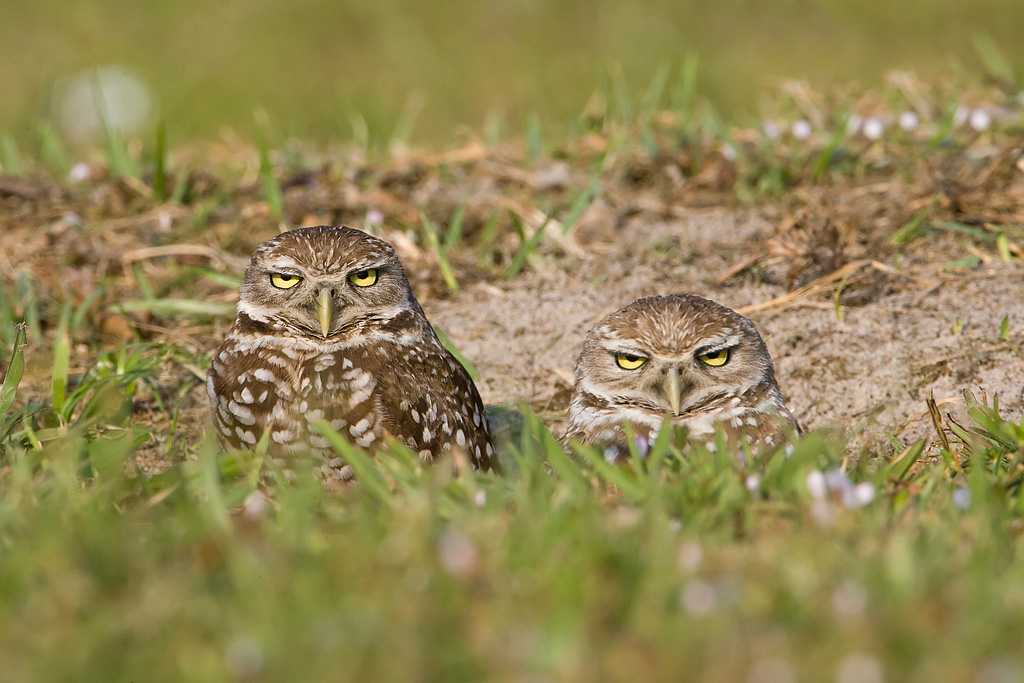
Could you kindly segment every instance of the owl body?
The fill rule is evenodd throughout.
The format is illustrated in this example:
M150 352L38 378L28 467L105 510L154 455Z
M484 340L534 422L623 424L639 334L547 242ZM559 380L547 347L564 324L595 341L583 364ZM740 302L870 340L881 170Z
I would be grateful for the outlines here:
M671 295L640 299L601 320L586 337L576 367L565 438L606 446L608 460L627 460L629 453L624 423L630 423L634 436L652 443L666 418L672 425L687 428L690 436L711 443L718 428L730 439L744 438L771 446L781 442L787 431L800 431L796 419L786 406L774 376L774 369L766 347L752 321L717 303L692 295Z
M325 477L348 480L353 473L313 424L321 419L358 446L369 449L389 435L406 444L428 462L449 451L462 450L474 465L485 470L494 467L492 444L482 402L467 372L439 342L409 286L402 267L390 245L361 231L338 227L316 227L286 232L261 245L253 256L243 282L236 321L221 347L214 354L207 381L217 431L226 448L253 447L266 431L271 455L282 459L305 453L320 458Z

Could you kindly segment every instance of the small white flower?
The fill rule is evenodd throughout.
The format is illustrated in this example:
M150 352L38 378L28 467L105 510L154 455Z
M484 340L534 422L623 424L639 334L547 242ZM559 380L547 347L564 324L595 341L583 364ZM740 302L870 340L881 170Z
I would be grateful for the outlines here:
M376 209L371 209L367 212L365 220L368 225L376 226L384 223L384 216L382 212Z
M860 583L852 580L847 580L837 586L833 593L832 600L833 609L839 617L853 617L862 613L866 606L867 598L866 591Z
M256 520L262 517L268 505L268 501L261 491L257 490L247 496L243 504L243 509L244 515L250 519Z
M731 161L735 160L738 155L736 149L731 145L727 144L722 146L721 152L725 159Z
M709 582L697 579L688 582L683 588L680 595L680 603L687 612L695 616L703 616L715 609L717 598L715 587Z
M756 493L760 491L761 480L759 476L755 474L752 474L747 476L744 483L747 490L752 493Z
M862 653L854 653L844 658L840 663L837 670L836 683L884 683L884 669L878 659L873 655Z
M643 515L639 509L632 507L624 506L620 506L615 508L609 517L609 522L614 526L618 528L628 529L636 526L641 522Z
M993 660L987 662L982 665L974 679L978 683L1016 683L1021 680L1019 669L1010 662L1003 660Z
M825 500L815 500L810 507L810 512L812 517L817 524L822 527L830 527L834 523L836 516L835 507Z
M976 109L970 114L969 123L972 129L979 132L986 130L990 127L992 119L988 111L983 109Z
M264 670L265 660L265 654L261 642L254 637L249 635L236 635L225 645L224 658L226 666L236 679L249 679L257 677Z
M82 227L85 223L82 217L76 213L71 211L67 211L62 214L61 221L65 224L74 227Z
M812 125L806 120L802 119L793 123L792 128L792 135L799 140L805 140L810 137L812 130Z
M781 134L781 130L778 124L774 120L768 119L763 122L762 127L767 138L771 140L776 140Z
M846 133L849 135L855 135L860 131L864 121L862 117L856 114L852 114L847 121L846 128Z
M92 177L92 171L90 165L84 162L78 162L73 165L69 173L69 180L72 182L80 182L88 180Z
M847 474L840 469L836 468L825 473L824 477L827 488L831 491L843 494L852 489L853 485L852 481Z
M474 501L476 506L481 508L485 506L486 502L486 491L481 489L477 491L474 497Z
M793 683L797 680L792 667L786 660L779 658L770 658L756 661L752 664L747 674L746 683Z
M863 129L864 136L870 140L877 140L881 138L884 133L885 126L883 120L878 117L870 117L864 122Z
M843 491L843 503L845 507L852 509L860 508L869 504L873 499L875 495L875 488L870 482L862 482L854 486Z
M960 510L965 511L969 509L971 504L971 490L965 487L960 487L954 491L952 496L954 504Z
M455 530L450 530L443 533L439 539L437 548L439 563L447 571L453 575L461 577L467 576L475 571L479 563L479 555L476 546L472 540L462 532Z
M821 471L817 470L813 470L807 474L806 483L808 490L812 497L818 500L822 500L825 496L827 492L825 478Z
M702 560L703 554L701 547L698 543L690 541L682 544L677 553L677 561L680 567L688 571L694 571L700 564Z
M914 111L905 111L900 114L898 121L901 128L908 132L913 130L919 125L919 117Z

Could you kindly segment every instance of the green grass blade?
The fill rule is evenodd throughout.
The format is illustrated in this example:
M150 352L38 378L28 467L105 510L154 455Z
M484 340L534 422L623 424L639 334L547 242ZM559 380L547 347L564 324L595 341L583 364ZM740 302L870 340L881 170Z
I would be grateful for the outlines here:
M21 156L16 140L10 133L5 131L0 136L0 167L5 173L16 176L20 176L24 174L25 169L22 163Z
M223 487L218 464L218 449L213 439L207 439L200 446L197 456L198 469L196 475L190 482L194 490L198 494L199 508L205 518L218 530L222 533L229 533L231 524L229 509L224 497Z
M453 295L457 296L459 292L457 282L453 271L449 262L445 251L440 243L437 232L433 224L425 214L421 210L420 215L421 222L428 242L437 255L443 278L448 288Z
M461 239L462 235L462 229L466 213L467 205L464 203L460 203L454 213L445 234L444 247L448 249L455 247Z
M666 90L671 69L669 63L662 63L656 70L648 87L641 101L641 112L644 116L648 117L654 114L660 107Z
M935 202L932 201L914 215L908 223L894 233L890 240L893 245L898 246L906 244L918 236L925 224L924 222L934 208Z
M825 147L820 151L815 162L812 174L812 179L817 183L822 179L831 167L836 152L839 148L846 135L846 128L849 114L841 116L836 124L836 128Z
M111 310L119 310L125 312L148 312L157 315L188 315L216 317L221 316L228 316L234 313L236 308L233 304L183 299L153 299L151 300L131 300L118 303L111 306Z
M544 235L545 230L551 219L549 214L529 239L524 239L519 249L513 258L509 265L501 275L502 279L508 280L513 278L518 274L525 264L528 256L536 249Z
M70 360L71 339L69 330L71 315L71 301L68 297L62 309L55 335L51 384L51 398L54 411L61 415L65 404Z
M433 327L434 331L442 345L454 356L467 372L472 380L476 381L479 376L477 369L458 349L444 330L439 327Z
M679 72L678 80L672 94L672 109L681 113L685 118L684 124L695 120L694 102L697 89L697 81L699 60L697 53L691 51L686 54Z
M18 295L23 303L24 309L23 319L28 329L29 336L37 340L42 338L42 332L36 288L36 284L27 273L23 272L18 275L17 285Z
M267 203L271 216L279 220L283 217L284 207L283 195L279 184L274 174L274 170L271 158L269 135L264 126L258 126L257 131L257 142L260 164L259 173L264 193L264 198Z
M542 150L542 133L540 116L536 111L532 111L527 117L526 128L526 155L530 163L534 163L540 158Z
M167 160L166 139L166 125L162 119L157 125L156 134L156 143L154 155L155 166L152 184L154 199L159 202L165 200L167 196L167 173L166 164Z
M44 122L39 125L38 131L41 161L61 177L67 177L70 170L70 164L61 141L50 123Z
M82 325L89 310L107 291L103 288L98 288L90 293L82 302L76 310L71 320L69 332L73 335L82 329Z
M593 202L600 188L600 178L595 176L584 190L579 193L574 200L572 205L562 224L563 234L568 234L585 211Z
M520 404L520 410L524 420L522 437L524 455L528 451L533 455L535 460L541 458L548 463L561 480L565 482L572 490L579 492L586 492L590 490L590 485L583 473L579 464L572 461L558 442L533 411L525 404ZM541 453L536 453L536 446L540 446Z
M8 412L16 397L17 390L24 373L24 355L23 348L26 342L26 328L25 324L18 324L16 328L13 352L0 391L0 421L6 421Z
M889 463L885 470L886 477L898 481L904 479L911 468L921 455L925 446L925 442L923 439L917 441L906 448L900 456Z
M645 466L649 474L649 484L652 484L661 475L660 470L669 453L669 448L672 442L674 429L670 421L664 420L647 455Z
M634 471L628 467L611 464L605 460L602 453L596 447L575 443L571 444L573 452L587 463L601 478L614 485L628 498L634 501L643 500L646 496L647 490L645 484L637 480Z
M1013 68L1010 61L989 33L974 33L971 37L971 42L976 52L984 65L985 69L994 77L1008 84L1015 84L1016 80Z
M372 495L376 500L389 505L393 502L393 495L390 488L372 458L357 448L330 426L327 420L315 420L313 425L327 440L331 446L345 461L354 471L356 481Z

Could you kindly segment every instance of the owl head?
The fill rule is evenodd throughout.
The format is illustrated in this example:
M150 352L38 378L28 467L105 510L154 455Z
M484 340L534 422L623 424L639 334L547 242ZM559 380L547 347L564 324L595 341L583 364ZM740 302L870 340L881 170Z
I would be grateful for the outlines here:
M280 234L259 246L251 258L240 289L239 316L297 335L325 339L371 324L384 324L402 314L420 310L394 248L387 243L361 231L345 227L320 226L294 230Z
M740 395L765 383L775 386L774 370L765 344L750 320L723 306L698 296L678 294L641 298L601 320L586 337L575 370L576 391L587 392L611 407L657 414L685 417L718 400L733 395Z

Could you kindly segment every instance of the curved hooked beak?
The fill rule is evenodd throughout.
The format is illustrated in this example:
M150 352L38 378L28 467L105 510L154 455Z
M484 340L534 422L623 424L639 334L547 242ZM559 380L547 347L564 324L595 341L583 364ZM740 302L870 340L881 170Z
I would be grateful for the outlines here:
M316 311L318 320L324 337L328 336L331 329L336 309L330 288L321 288L316 301Z
M681 407L683 392L683 386L678 369L673 367L669 370L662 386L663 392L671 407L673 415L678 415Z

